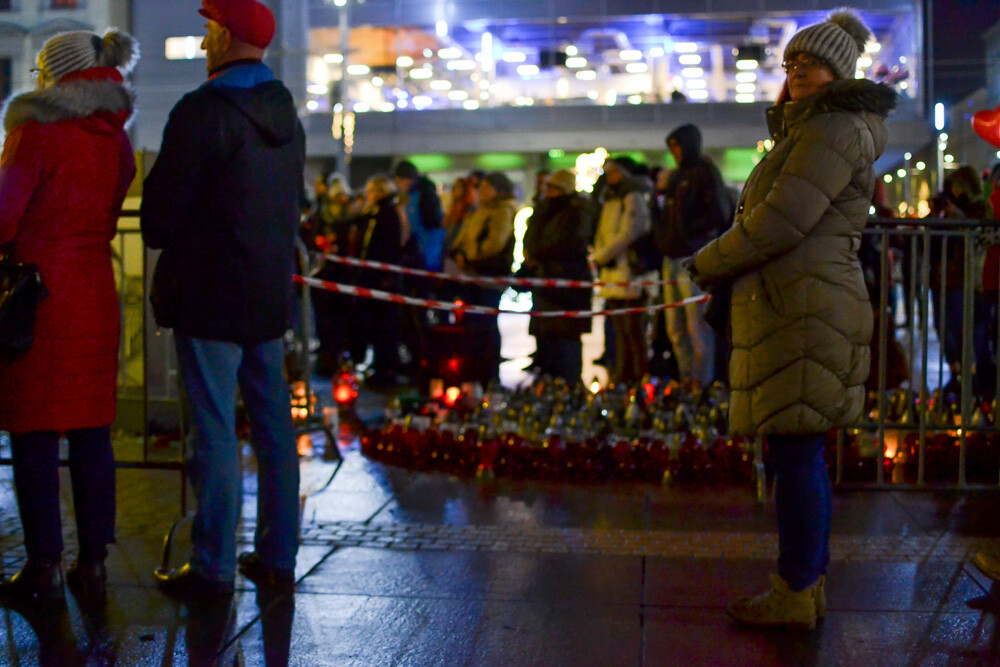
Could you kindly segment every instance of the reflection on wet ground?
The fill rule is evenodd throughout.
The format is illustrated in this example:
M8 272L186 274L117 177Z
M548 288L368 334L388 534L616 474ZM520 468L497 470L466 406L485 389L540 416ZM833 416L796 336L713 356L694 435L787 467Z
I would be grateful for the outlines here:
M757 505L750 487L662 487L639 484L589 485L501 480L484 483L445 475L407 472L367 461L346 439L341 446L347 462L325 488L329 464L304 461L304 477L321 481L305 504L295 593L267 593L240 579L232 603L191 605L167 599L153 588L150 572L159 564L163 536L178 513L179 480L176 472L119 470L119 541L109 559L110 588L105 599L80 601L68 592L65 603L42 608L0 607L0 664L246 665L661 665L681 659L697 664L997 664L1000 654L995 636L1000 593L967 562L978 547L1000 547L1000 497L995 492L913 491L837 491L828 589L830 613L814 633L750 632L732 625L723 611L726 602L763 584L775 558L772 504ZM16 571L24 557L9 468L0 468L0 551L6 575ZM254 485L248 477L241 541L246 548L253 531ZM70 519L66 522L68 562L76 545ZM360 409L378 410L377 397L367 396ZM186 553L184 530L179 530L179 557ZM66 516L71 517L69 488L64 489Z

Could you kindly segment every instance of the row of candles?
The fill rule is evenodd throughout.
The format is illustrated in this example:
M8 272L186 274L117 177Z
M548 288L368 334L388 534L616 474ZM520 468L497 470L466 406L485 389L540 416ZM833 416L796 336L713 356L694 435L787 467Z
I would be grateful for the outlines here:
M704 389L670 382L659 385L651 381L633 389L611 386L597 393L551 380L513 391L490 386L485 393L470 391L457 397L431 399L404 407L398 398L390 405L387 424L361 435L361 451L370 459L410 469L491 478L498 476L586 482L706 483L746 483L758 478L768 462L766 438L758 456L753 442L727 433L728 392L720 383ZM920 435L914 430L885 430L883 443L873 430L847 429L840 466L843 481L875 482L878 447L883 447L886 482L914 483L920 452ZM958 473L961 432L953 426L924 433L925 481L954 483ZM995 431L966 432L965 450L969 481L996 482L1000 469L1000 439ZM827 457L832 472L837 464L837 432L828 433ZM906 396L893 395L893 412L905 411ZM990 405L982 405L977 420L993 423Z

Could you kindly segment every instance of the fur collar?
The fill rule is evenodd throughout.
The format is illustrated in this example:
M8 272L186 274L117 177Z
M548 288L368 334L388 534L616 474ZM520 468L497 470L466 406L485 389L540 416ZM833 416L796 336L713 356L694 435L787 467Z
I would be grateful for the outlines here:
M128 118L126 125L133 119L135 105L135 95L132 89L121 83L107 79L94 80L80 80L57 84L50 88L23 93L10 99L3 112L5 133L30 122L49 123L87 117L102 111L114 114L125 112Z
M890 86L865 79L845 79L831 82L815 95L799 102L787 102L770 108L767 112L767 122L772 138L779 139L787 132L788 128L820 114L836 112L870 113L883 119L895 108L897 95Z
M810 106L817 113L840 111L859 112L870 112L885 118L896 106L896 93L890 86L864 79L848 79L831 82L812 98Z

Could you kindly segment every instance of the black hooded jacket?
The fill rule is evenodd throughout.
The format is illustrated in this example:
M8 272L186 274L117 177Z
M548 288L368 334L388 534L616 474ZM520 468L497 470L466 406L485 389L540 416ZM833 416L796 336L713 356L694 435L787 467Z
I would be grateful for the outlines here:
M304 134L290 92L258 62L244 73L231 70L236 86L210 82L185 96L172 110L165 131L160 154L144 185L141 221L143 237L149 247L162 249L154 274L151 300L157 323L193 337L253 344L281 337L289 323L294 259L294 239L299 221L305 154ZM245 80L266 70L263 81L249 88L238 85Z
M525 261L519 274L525 277L567 279L586 281L591 278L587 257L587 247L591 238L597 211L594 205L589 199L575 193L542 200L530 218L523 239ZM532 289L534 309L539 311L562 310L587 310L591 301L591 290L537 287ZM576 338L591 328L590 320L575 318L548 318L532 317L528 332L537 336Z
M716 167L702 155L702 139L700 131L693 125L685 125L678 128L666 138L668 142L673 139L681 146L682 162L670 176L665 190L662 217L654 221L654 233L660 250L666 257L677 258L689 256L727 229L732 221L733 209L728 192Z

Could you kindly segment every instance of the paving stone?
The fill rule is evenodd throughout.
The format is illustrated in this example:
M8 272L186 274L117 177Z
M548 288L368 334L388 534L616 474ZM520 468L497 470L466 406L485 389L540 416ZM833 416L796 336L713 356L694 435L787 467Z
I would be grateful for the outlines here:
M772 505L756 506L747 488L725 491L499 482L488 499L472 480L408 473L365 462L348 450L353 461L325 491L310 498L296 572L300 580L295 595L274 599L240 578L233 605L216 613L164 598L153 588L149 573L158 562L163 535L177 516L178 488L172 474L120 471L119 544L111 548L109 603L99 623L70 596L65 611L40 619L13 609L0 608L0 663L39 664L39 646L57 636L82 648L105 643L117 652L117 664L485 664L964 664L998 664L996 616L1000 595L967 561L978 549L1000 549L1000 494L932 491L835 493L835 525L828 588L830 617L814 634L758 633L737 629L722 612L727 601L763 585L777 555ZM10 490L9 470L0 471L0 561L7 575L24 563L23 537ZM248 492L238 536L241 551L252 543L256 497ZM68 561L76 544L70 494L63 492ZM343 493L339 481L365 492ZM188 550L183 538L177 545L180 558Z

